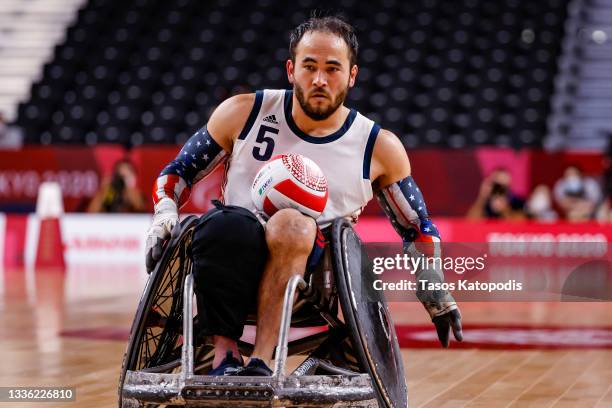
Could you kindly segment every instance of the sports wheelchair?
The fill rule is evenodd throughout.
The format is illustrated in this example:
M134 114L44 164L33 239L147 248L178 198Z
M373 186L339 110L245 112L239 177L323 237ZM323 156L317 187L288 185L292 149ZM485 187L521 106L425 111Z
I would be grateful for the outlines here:
M210 339L198 337L198 318L193 306L193 283L190 249L193 230L198 221L197 217L189 216L176 226L172 239L167 243L160 261L148 279L133 322L119 382L119 407L158 407L162 406L233 407L407 407L407 390L400 351L393 323L381 292L371 291L372 274L364 271L368 263L360 240L347 220L337 218L331 226L331 244L324 257L321 268L303 278L297 275L290 279L286 288L273 375L269 377L208 376L214 353ZM296 340L288 341L290 327L318 327L317 333ZM286 372L287 355L305 355L305 360L291 373ZM254 345L240 341L239 347L242 355L250 355ZM247 324L254 324L254 317L250 316ZM299 295L294 303L296 290Z

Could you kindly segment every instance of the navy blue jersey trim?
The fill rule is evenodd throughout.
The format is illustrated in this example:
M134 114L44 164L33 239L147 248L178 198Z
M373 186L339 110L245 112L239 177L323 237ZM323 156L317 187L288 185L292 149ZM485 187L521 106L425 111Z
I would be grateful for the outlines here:
M243 129L238 138L239 140L244 140L251 129L260 111L263 99L263 90L257 90L256 92L255 101L252 109L245 125Z
M380 126L376 123L374 123L369 134L364 154L363 167L363 179L370 179L370 168L374 145L380 130Z
M292 116L292 97L293 91L286 89L284 97L284 112L286 121L289 127L295 135L307 142L315 144L323 144L332 142L338 139L346 133L352 124L356 117L357 111L352 108L344 123L337 131L330 135L322 137L316 137L309 135L301 130L295 123Z

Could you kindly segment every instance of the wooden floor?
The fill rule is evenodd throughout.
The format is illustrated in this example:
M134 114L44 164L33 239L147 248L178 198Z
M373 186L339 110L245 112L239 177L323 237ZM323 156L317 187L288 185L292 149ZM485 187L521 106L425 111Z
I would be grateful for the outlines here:
M129 327L146 275L137 268L97 265L59 273L16 270L2 272L0 282L0 386L75 386L77 394L77 402L51 405L56 407L116 407L117 380L125 345L125 341L113 339L113 333L120 337ZM542 350L538 349L454 349L447 350L428 348L412 348L403 350L411 407L602 407L612 407L612 348ZM462 306L465 324L521 325L595 328L612 326L612 308L609 303L486 303L467 303ZM392 304L394 318L397 324L416 325L427 324L427 317L419 304ZM101 329L112 339L75 337L64 334ZM0 407L28 407L49 405L0 403Z

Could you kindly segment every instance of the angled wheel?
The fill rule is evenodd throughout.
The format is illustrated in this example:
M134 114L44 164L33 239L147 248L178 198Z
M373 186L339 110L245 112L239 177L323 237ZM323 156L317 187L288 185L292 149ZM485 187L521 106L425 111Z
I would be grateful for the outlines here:
M345 322L349 330L353 348L365 371L370 374L380 407L407 408L407 390L401 354L393 322L382 292L373 290L372 284L374 279L368 267L369 262L362 248L362 243L348 221L344 219L336 219L332 226L332 240L333 262L340 302Z
M119 384L120 401L126 370L144 370L157 367L159 372L170 372L177 366L171 363L180 358L181 351L183 288L186 274L191 270L192 263L189 250L193 230L198 221L197 217L189 216L176 227L180 229L179 233L166 244L162 256L155 269L151 272L140 300L132 326L122 367Z

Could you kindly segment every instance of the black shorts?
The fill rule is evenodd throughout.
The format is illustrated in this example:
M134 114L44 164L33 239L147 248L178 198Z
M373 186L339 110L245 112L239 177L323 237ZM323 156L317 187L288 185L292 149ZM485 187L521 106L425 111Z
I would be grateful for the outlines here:
M268 251L265 235L265 229L255 215L245 208L234 206L227 206L215 201L215 208L203 215L194 230L191 248L194 266L193 271L198 309L198 329L200 335L220 335L236 339L240 338L247 316L256 312L256 302L259 285L267 259ZM307 265L308 270L314 269L323 257L326 241L321 231L317 230L317 235Z

